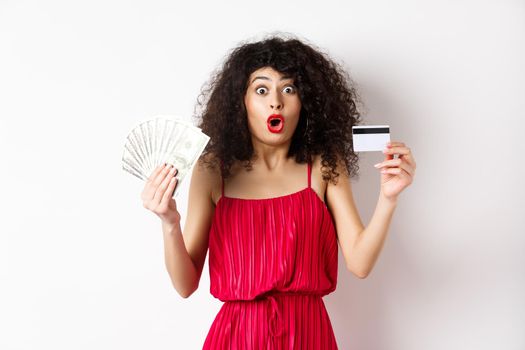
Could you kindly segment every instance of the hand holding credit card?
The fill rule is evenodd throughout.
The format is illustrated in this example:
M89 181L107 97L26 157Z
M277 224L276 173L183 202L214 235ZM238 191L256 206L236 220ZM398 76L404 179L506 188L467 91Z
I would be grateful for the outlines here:
M373 166L381 172L380 181L381 187L380 194L380 198L385 199L388 206L395 205L399 194L402 190L412 183L415 172L416 166L415 160L410 148L406 146L404 142L390 140L390 129L388 125L365 125L352 127L353 146L354 152L381 151L384 155L383 160ZM395 158L396 154L399 157Z
M390 134L389 125L365 125L361 126L352 126L353 146L354 152L377 151L381 151L386 148L387 143L390 142Z

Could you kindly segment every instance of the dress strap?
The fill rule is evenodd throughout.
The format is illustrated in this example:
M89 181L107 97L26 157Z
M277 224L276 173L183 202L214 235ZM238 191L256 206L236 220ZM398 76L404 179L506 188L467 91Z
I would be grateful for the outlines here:
M221 197L224 196L224 180L222 175L223 163L222 158L220 161L221 168L220 168L221 184Z
M311 186L311 164L309 160L308 162L308 188L312 187Z

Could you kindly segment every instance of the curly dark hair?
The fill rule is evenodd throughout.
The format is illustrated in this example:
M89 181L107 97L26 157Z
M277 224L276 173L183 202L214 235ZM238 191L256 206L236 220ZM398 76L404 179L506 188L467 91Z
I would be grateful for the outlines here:
M221 166L221 174L225 178L231 175L230 170L235 160L242 161L247 170L252 170L252 161L255 156L247 121L247 113L244 103L244 96L246 92L250 75L259 68L270 67L281 73L293 77L301 102L301 108L299 121L291 141L288 157L294 156L297 163L305 163L312 160L313 155L321 155L322 173L323 179L334 182L339 174L336 170L338 162L344 163L344 167L350 177L358 175L358 156L353 152L352 127L361 123L361 116L356 105L359 100L355 85L341 65L333 61L326 53L296 38L282 38L278 34L255 42L243 42L229 52L221 68L212 73L211 79L203 86L195 107L195 116L197 124L210 139L201 157L202 161L213 167Z

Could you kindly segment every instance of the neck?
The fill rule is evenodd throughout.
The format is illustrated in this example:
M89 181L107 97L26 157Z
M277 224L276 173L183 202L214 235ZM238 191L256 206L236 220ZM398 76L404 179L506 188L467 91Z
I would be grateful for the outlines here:
M284 143L271 145L263 143L256 139L252 138L252 142L254 150L255 156L254 166L258 165L269 171L273 170L282 169L283 167L289 160L287 156L291 144L291 140L288 140Z

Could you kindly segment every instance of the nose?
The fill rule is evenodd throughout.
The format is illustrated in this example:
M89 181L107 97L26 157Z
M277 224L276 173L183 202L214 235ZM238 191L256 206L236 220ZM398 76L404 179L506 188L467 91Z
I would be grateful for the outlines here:
M278 110L282 109L282 101L278 93L274 93L276 94L273 94L272 98L270 101L270 106L272 109L276 109Z
M271 105L271 108L277 110L281 110L282 107L281 104L277 104L275 105Z

